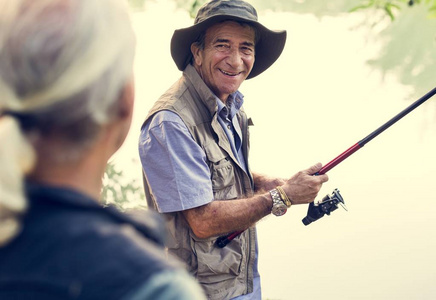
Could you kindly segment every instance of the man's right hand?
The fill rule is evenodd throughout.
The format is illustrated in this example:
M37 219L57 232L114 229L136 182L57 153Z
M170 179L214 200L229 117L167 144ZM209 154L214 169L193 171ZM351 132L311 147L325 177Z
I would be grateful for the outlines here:
M322 167L322 163L317 163L317 164L305 170L299 172L290 178L282 187L286 194L287 194L293 205L300 204L306 204L314 201L324 182L327 182L329 178L326 174L314 176Z

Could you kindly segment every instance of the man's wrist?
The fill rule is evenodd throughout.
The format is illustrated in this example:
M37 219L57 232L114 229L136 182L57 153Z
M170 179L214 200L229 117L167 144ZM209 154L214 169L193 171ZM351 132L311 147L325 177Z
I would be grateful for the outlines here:
M276 188L280 194L281 197L283 201L287 207L288 208L290 208L292 204L291 200L290 199L287 195L284 190L281 186L277 186Z

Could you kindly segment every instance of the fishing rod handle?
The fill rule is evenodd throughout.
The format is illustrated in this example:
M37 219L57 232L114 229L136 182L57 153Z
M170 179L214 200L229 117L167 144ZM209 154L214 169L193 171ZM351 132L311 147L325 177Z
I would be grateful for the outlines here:
M225 236L218 237L215 243L219 248L223 248L235 238L244 231L238 231L231 233Z

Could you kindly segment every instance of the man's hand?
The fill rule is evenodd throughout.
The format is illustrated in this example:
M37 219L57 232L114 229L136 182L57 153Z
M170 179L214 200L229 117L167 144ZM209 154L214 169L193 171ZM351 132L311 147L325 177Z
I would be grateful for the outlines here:
M299 172L290 178L282 187L290 199L293 205L300 204L306 204L314 201L318 193L321 188L323 183L328 181L328 176L325 174L316 176L312 175L316 173L322 168L322 163L319 163L305 170Z

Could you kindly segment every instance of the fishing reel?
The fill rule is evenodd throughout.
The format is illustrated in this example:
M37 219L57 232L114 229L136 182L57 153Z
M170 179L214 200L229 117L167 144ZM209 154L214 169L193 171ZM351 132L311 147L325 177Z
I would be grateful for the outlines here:
M309 205L308 211L306 217L302 219L303 224L307 226L311 223L323 217L325 214L330 215L330 213L338 208L338 205L341 205L347 212L347 209L345 205L344 200L340 193L338 189L335 189L331 195L326 195L321 201L316 203L312 202Z

